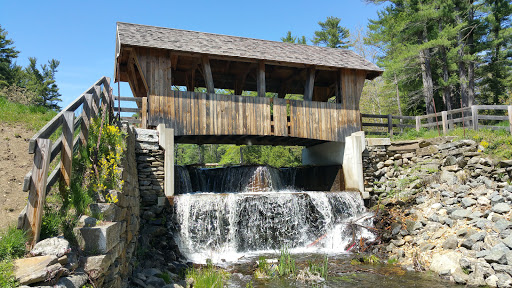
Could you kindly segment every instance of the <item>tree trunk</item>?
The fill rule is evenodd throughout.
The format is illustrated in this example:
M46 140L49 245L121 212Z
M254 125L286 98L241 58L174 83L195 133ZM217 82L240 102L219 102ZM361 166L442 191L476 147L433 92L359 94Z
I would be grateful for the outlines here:
M458 69L460 88L460 92L463 107L469 107L469 104L467 90L467 80L465 63L463 59L464 55L464 49L465 45L463 41L462 29L457 32L457 44L459 48L458 51ZM460 8L456 6L456 17L457 23L462 24L462 19L460 15Z
M468 106L472 106L474 102L475 96L475 74L474 61L470 60L468 64L468 85L467 89L468 95L467 94L468 102ZM468 37L467 44L469 47L470 55L473 56L475 52L474 43L474 29L475 29L474 25L477 25L473 22L474 18L474 12L473 1L469 1L471 6L468 13L468 20L471 24L470 31Z
M403 116L402 114L401 103L399 95L399 90L398 81L396 75L396 73L394 73L395 87L396 91L397 107L398 105L399 116ZM403 125L403 119L400 118L400 125ZM403 129L401 126L401 133L403 133Z
M424 49L419 51L419 55L422 74L423 88L423 92L425 99L426 114L430 114L434 113L434 109L432 99L433 101L433 87L432 74L430 62L430 53L429 49ZM424 43L428 42L427 35L426 26L425 26L422 34L419 35L420 43ZM433 122L432 118L429 118L429 123Z
M446 48L447 47L441 46L440 51L442 63L443 77L443 83L444 81L445 85L443 88L443 101L445 105L447 111L453 110L452 109L451 89L451 85L446 85L449 81L449 73L447 57Z

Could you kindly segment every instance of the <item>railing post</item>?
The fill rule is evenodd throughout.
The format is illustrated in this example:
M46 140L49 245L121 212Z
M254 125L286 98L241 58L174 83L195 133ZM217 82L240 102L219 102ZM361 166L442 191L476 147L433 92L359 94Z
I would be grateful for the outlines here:
M392 115L390 114L387 115L388 127L388 133L390 137L393 136L393 132Z
M83 105L83 109L81 117L82 117L80 135L81 142L83 147L87 147L87 144L89 132L90 122L92 118L91 117L92 95L90 94L85 94L85 99Z
M472 116L473 128L476 132L478 129L478 107L476 105L472 105L474 106L471 106Z
M62 138L61 155L61 162L60 169L61 175L59 185L59 189L63 199L67 199L67 190L66 188L70 186L72 166L73 148L74 119L74 113L70 111L63 112Z
M511 105L507 107L508 109L508 114L509 126L510 132L512 135L512 105Z
M46 187L49 168L49 163L52 143L51 140L38 138L36 141L37 148L36 146L32 171L32 180L28 197L28 204L26 214L27 218L23 226L26 231L28 231L29 238L29 242L32 248L38 241L40 234L42 216L46 194Z
M148 100L147 97L142 97L141 108L141 128L146 129L147 127L147 112L148 108L147 101Z
M421 128L421 120L419 116L417 116L415 117L416 123L416 131L419 132Z
M448 130L447 115L447 111L442 111L442 123L443 131L443 135L446 135Z

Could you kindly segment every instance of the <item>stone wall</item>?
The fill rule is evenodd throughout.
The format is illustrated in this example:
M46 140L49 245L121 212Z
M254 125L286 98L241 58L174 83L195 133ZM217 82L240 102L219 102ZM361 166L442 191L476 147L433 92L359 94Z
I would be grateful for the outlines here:
M110 191L112 197L118 200L113 203L97 203L89 206L93 215L103 215L99 220L89 216L83 216L80 221L82 227L76 227L74 231L81 249L85 255L83 259L83 268L97 287L128 287L128 276L132 274L132 261L137 245L137 239L139 228L139 185L137 177L137 168L135 160L135 139L132 127L124 125L121 129L127 134L126 143L126 151L121 161L122 177L124 184L121 191Z
M441 137L432 139L390 142L388 138L367 138L367 148L363 154L363 159L365 186L365 191L369 192L373 203L380 197L392 194L406 196L417 193L427 183L442 178L450 182L454 181L448 179L452 174L460 180L482 176L498 182L505 182L512 178L512 161L508 160L499 161L486 158L481 151L485 149L472 140L465 140L453 141L454 137Z
M173 237L173 214L173 207L165 196L164 185L164 149L159 146L159 135L157 130L135 129L136 140L135 150L138 173L138 180L140 192L140 207L141 223L136 262L131 280L130 287L163 287L167 284L157 275L168 274L172 280L177 280L181 270L189 267L179 259L182 259ZM176 174L175 178L180 176Z
M484 148L471 140L453 141L453 138L443 137L429 140L393 142L382 140L368 139L368 150L365 156L367 191L371 192L373 201L380 204L379 213L375 226L381 231L381 251L408 269L413 270L428 269L454 282L471 286L512 287L512 187L510 183L512 168L512 160L493 160L481 152Z

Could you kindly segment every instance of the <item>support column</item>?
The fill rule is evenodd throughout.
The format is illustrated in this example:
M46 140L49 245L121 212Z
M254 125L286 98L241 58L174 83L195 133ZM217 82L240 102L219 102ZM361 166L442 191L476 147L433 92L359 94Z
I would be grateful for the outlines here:
M362 159L362 153L365 148L365 139L363 131L352 133L351 136L346 137L344 153L343 158L343 170L345 181L345 187L346 191L358 191L362 193L363 199L367 199L370 195L364 191L364 179Z
M265 97L266 90L265 75L265 62L260 60L258 70L257 85L257 89L258 97Z
M202 56L202 60L203 72L204 77L207 88L207 92L210 93L214 94L215 92L214 88L214 84L212 75L211 68L208 56Z
M165 150L164 155L164 192L170 203L173 204L174 188L174 129L165 127L164 124L160 124L157 126L157 130L159 133L159 145Z
M315 74L316 70L315 67L311 67L313 68L309 68L307 72L305 89L304 96L304 101L312 101L314 88Z

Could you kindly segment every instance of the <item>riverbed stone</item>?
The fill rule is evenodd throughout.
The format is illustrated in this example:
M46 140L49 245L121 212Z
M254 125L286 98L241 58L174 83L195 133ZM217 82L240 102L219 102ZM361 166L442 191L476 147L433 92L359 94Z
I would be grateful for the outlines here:
M463 219L468 218L471 213L471 211L470 210L462 209L457 209L451 213L450 217L457 220L459 219Z
M493 212L501 214L506 213L510 211L510 206L506 203L498 203L493 206L492 209Z
M461 269L459 263L461 257L460 253L450 251L443 254L439 253L433 254L431 264L429 269L437 273L444 271L449 270L452 275L457 269Z

